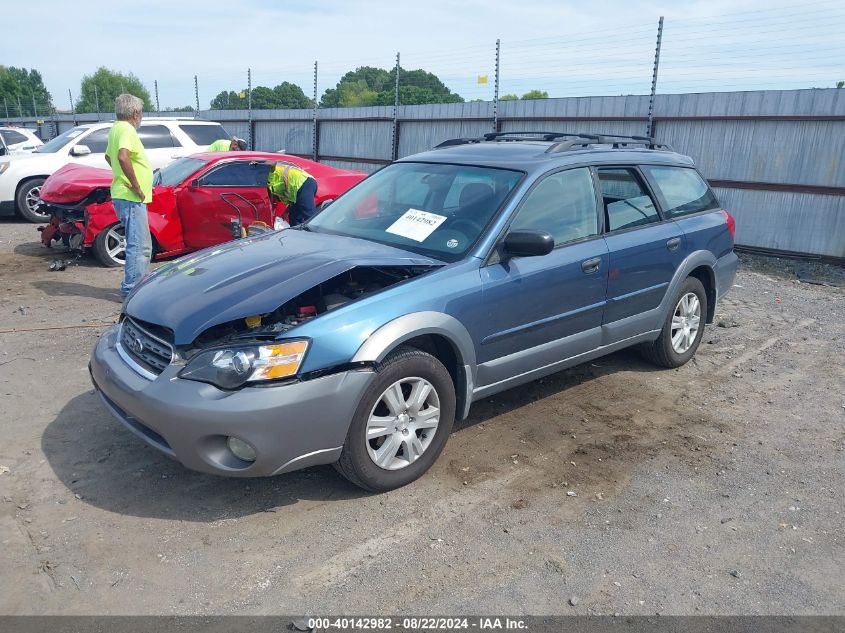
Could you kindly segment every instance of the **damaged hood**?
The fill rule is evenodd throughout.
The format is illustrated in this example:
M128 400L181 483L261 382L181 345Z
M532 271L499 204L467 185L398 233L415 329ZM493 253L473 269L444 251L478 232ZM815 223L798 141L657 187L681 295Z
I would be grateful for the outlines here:
M176 345L187 345L209 327L249 316L271 312L287 301L307 290L356 266L439 266L443 263L399 249L360 239L290 229L230 242L164 265L138 285L125 305L125 311L129 316L168 328L173 332Z
M110 170L75 164L68 164L57 171L46 180L39 194L42 200L49 203L70 204L81 201L94 190L100 188L110 188L113 176Z

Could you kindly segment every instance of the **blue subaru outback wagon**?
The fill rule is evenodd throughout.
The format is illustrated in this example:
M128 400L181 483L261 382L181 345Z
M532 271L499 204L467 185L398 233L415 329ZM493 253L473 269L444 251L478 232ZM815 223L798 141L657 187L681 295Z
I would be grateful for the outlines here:
M394 162L358 184L304 225L224 244L167 264L145 278L125 302L120 322L101 336L90 360L91 377L106 407L145 442L192 469L227 476L266 476L331 462L350 481L373 492L400 487L420 477L442 452L455 420L467 417L473 401L625 347L638 345L647 358L664 367L679 367L693 356L720 299L732 285L738 262L733 250L734 223L688 158L649 138L531 132L448 140L432 150Z

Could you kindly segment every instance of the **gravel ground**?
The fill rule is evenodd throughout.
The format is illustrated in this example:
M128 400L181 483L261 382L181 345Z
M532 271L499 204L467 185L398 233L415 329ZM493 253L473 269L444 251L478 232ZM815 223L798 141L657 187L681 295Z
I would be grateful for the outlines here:
M734 289L721 305L694 361L677 370L657 370L627 350L474 404L471 418L458 426L432 472L407 488L380 495L365 495L324 466L270 479L228 480L190 472L144 445L110 417L93 394L85 365L102 323L113 322L121 309L114 292L122 273L85 261L60 273L46 270L52 254L39 246L33 225L4 220L0 225L0 411L4 438L0 451L0 614L45 614L506 613L519 614L845 614L843 500L845 477L845 290L832 286L801 283L794 264L746 257ZM841 269L812 265L813 279L835 283L843 277Z

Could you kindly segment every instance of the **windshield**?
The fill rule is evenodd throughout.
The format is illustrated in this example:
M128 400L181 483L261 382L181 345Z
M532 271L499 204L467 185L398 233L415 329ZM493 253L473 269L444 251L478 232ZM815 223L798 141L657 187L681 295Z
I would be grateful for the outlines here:
M361 238L397 247L449 262L459 260L478 239L501 205L520 180L523 174L512 170L455 165L403 162L392 164L363 181L321 212L306 225L311 230Z
M56 153L73 139L78 137L90 129L87 127L75 127L63 133L49 141L34 151L37 153Z
M189 176L206 165L207 161L191 158L180 158L162 168L155 173L154 180L154 185L175 186L183 182Z

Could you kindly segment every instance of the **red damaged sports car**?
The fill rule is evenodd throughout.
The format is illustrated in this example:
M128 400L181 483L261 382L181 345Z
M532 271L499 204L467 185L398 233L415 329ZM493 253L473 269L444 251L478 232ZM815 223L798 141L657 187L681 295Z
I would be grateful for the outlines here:
M150 231L153 239L154 259L175 256L231 240L257 221L273 228L277 218L286 219L283 205L271 210L266 184L267 177L273 163L278 161L293 163L309 173L318 183L315 201L318 206L337 197L366 177L365 173L339 169L295 156L276 153L250 152L217 152L196 154L176 160L155 172L152 202L148 206ZM125 244L122 227L118 222L109 195L112 173L108 170L78 165L67 165L48 178L40 191L42 203L52 215L50 224L40 228L43 243L49 247L56 240L75 250L91 249L99 261L106 266L119 266L124 264Z

